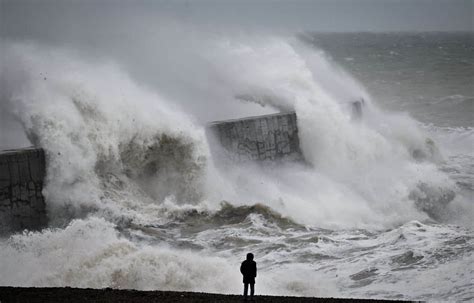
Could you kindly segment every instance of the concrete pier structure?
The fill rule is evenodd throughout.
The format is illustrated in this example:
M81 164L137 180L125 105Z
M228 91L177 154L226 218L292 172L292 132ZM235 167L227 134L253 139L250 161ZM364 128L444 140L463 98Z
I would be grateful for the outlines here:
M47 225L47 221L44 198L42 194L43 184L46 172L45 163L45 152L41 149L29 148L14 150L0 151L0 234L8 233L25 229L32 230L39 229Z
M232 159L234 161L246 161L250 160L259 161L273 161L286 160L295 161L304 160L300 148L298 135L297 118L294 112L288 113L280 113L261 116L242 118L233 120L219 121L213 122L208 125L208 131L211 144L211 149L223 157ZM217 146L221 147L219 150Z
M253 161L277 163L281 161L304 161L299 144L297 121L295 113L280 113L268 115L213 122L208 125L208 131L211 147L217 158L223 157L236 161ZM47 225L47 220L45 200L42 194L43 186L46 174L46 162L44 150L39 148L27 148L14 150L0 151L0 235L20 231L25 229L32 230L41 229Z

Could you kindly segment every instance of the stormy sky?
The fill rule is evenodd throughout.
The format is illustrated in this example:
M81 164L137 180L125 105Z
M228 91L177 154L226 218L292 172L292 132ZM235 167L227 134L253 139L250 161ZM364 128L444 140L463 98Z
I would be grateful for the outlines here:
M149 1L75 0L1 0L1 32L3 36L30 37L55 37L60 33L77 33L77 25L81 26L83 30L82 35L94 30L100 22L118 21L130 18L168 18L182 22L214 28L221 26L256 29L260 28L287 31L404 31L473 31L473 0L299 0L292 1L272 0L207 0Z

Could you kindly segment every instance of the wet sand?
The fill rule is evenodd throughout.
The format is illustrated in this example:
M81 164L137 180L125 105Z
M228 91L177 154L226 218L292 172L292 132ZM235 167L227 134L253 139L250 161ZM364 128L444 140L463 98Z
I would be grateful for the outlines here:
M188 292L166 291L147 291L107 289L91 289L71 288L67 287L63 288L33 288L11 287L0 287L0 303L13 302L80 302L141 302L145 303L156 302L182 302L186 303L191 302L244 302L242 296L205 293ZM404 301L374 300L364 299L317 298L301 297L267 296L256 296L254 302L276 303L317 302L370 302L374 303L379 302L408 302Z

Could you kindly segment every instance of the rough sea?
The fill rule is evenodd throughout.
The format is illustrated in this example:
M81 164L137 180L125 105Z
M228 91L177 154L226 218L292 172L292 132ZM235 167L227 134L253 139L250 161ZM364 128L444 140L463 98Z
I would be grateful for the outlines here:
M50 225L40 232L24 232L0 239L0 285L39 286L105 287L231 293L241 293L240 262L252 251L258 266L256 294L400 299L439 301L474 301L474 35L470 33L303 33L293 36L253 34L216 35L185 34L178 29L147 32L148 40L140 44L129 43L133 37L120 38L124 49L111 42L88 49L73 43L64 45L4 37L1 43L1 106L5 119L2 147L41 146L47 152L47 178L44 190ZM209 121L278 112L281 108L297 111L301 148L307 163L286 163L264 166L247 163L216 163L207 143L205 127ZM354 120L351 103L363 99L362 116ZM240 93L252 96L253 103L236 98ZM18 146L6 146L23 135Z

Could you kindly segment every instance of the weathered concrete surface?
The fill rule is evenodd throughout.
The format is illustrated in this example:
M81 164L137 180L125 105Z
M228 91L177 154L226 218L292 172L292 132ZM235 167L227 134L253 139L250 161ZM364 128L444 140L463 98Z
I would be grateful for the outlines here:
M279 113L275 114L224 121L219 121L213 122L208 125L208 130L210 134L211 148L214 152L216 149L214 145L221 145L224 156L233 160L240 161L255 160L259 161L292 160L303 160L303 156L300 149L296 113Z
M31 230L38 229L46 225L47 221L45 209L45 202L42 194L43 182L45 175L45 155L43 149L27 148L18 150L0 151L0 233L7 233L27 229Z

